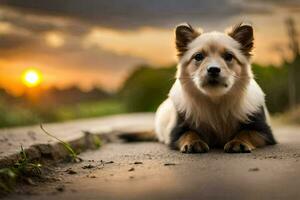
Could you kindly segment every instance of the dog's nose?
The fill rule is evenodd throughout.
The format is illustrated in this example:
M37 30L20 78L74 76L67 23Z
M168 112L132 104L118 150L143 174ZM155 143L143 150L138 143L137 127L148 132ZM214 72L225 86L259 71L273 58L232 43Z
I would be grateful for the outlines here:
M216 77L218 76L221 71L221 69L220 68L215 66L210 66L212 67L208 67L207 71L209 76Z

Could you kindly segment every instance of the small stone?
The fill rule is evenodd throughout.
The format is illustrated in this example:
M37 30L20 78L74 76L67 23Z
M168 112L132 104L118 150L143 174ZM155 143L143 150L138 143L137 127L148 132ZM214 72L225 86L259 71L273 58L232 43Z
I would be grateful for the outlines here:
M83 166L82 169L90 169L96 167L93 165L90 164Z
M70 168L66 170L67 173L73 175L73 174L77 174L77 172Z
M115 162L113 161L108 161L103 164L111 164Z
M143 164L143 162L137 161L135 162L133 163L135 164Z
M165 163L164 166L168 166L177 165L175 163Z
M133 168L131 168L127 171L134 171L136 169Z
M255 167L256 168L249 168L248 172L249 171L251 172L258 171L259 171L259 168Z
M66 191L65 190L65 186L64 185L60 185L55 188L55 189L60 192Z

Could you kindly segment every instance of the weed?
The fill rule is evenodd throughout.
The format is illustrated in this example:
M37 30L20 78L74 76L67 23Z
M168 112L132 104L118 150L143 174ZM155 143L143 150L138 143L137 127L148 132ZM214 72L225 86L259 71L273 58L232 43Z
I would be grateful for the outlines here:
M65 149L69 152L69 156L71 157L71 161L74 162L78 162L82 161L82 159L78 157L77 153L72 149L71 145L66 142L65 142L62 140L51 134L44 129L42 124L40 124L40 127L41 129L44 133L52 138L53 138L61 143Z
M4 193L8 193L12 191L13 191L14 186L16 181L17 175L14 168L3 168L1 169L0 170L0 194Z
M0 194L12 192L16 183L17 180L22 179L24 178L22 177L29 177L36 176L38 177L42 174L41 169L42 165L40 163L36 163L30 162L23 147L21 145L20 158L12 167L8 167L0 169Z
M20 154L21 158L14 166L17 171L18 172L23 174L24 175L37 176L41 175L41 169L42 165L39 163L33 163L29 162L28 158L25 151L24 150L22 146L21 145L21 150Z
M93 141L96 148L98 149L102 146L102 142L100 137L96 135L93 135Z

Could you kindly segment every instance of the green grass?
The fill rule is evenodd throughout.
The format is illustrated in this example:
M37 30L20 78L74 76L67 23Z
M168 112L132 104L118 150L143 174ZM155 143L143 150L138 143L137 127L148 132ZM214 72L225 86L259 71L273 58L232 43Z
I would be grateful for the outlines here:
M22 178L27 177L38 177L40 176L42 172L41 170L42 166L40 163L36 162L31 162L28 158L25 151L21 145L20 158L13 166L0 169L0 194L4 194L7 193L12 192L17 181L18 180L22 180Z
M30 109L22 106L16 105L11 105L7 106L7 103L1 102L0 100L0 127L20 126L29 124L33 124L37 123L41 120L37 113Z
M59 121L81 118L96 117L109 115L123 113L125 112L125 109L123 105L120 101L116 100L103 100L105 101L93 102L79 103L75 105L68 105L59 107L54 112L55 118Z
M3 103L0 102L0 128L3 127L20 126L24 125L37 124L48 122L56 122L69 120L81 118L98 117L116 114L127 112L124 105L120 100L109 99L105 100L93 102L83 102L75 104L47 107L42 106L29 108L29 107L13 105L11 106L7 106Z
M45 130L42 124L40 124L40 127L43 132L50 137L53 138L63 145L63 146L68 152L72 162L75 162L82 161L82 159L78 157L77 153L75 152L69 143L65 142L52 134Z

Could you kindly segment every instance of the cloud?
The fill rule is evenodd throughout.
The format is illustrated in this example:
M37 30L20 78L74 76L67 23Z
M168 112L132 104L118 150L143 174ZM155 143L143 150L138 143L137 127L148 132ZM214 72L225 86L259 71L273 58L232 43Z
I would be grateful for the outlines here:
M68 84L75 84L86 87L96 84L100 84L104 86L108 89L115 89L125 77L127 73L138 65L146 62L145 59L128 55L122 55L100 47L93 47L85 48L82 44L83 37L88 33L91 28L89 24L73 19L56 16L43 15L42 17L36 14L28 13L24 15L22 11L0 6L0 79L5 81L0 82L1 85L6 84L6 87L13 88L17 88L13 85L18 84L18 77L23 69L30 67L36 67L45 73L45 82L51 85L62 86Z
M153 0L149 1L135 0L111 0L107 1L91 0L45 0L41 1L31 0L0 0L1 4L21 9L26 12L56 16L66 16L79 19L96 25L114 28L136 28L147 25L148 26L173 27L174 25L183 21L197 21L204 23L208 20L218 22L222 19L242 13L259 11L264 12L268 10L267 6L252 4L247 1L215 0L206 1L194 0L176 0L172 1L166 0Z
M161 64L169 64L173 56L175 59L175 53L173 33L171 30L165 30L149 28L141 28L137 30L133 31L132 30L126 31L117 31L113 29L102 28L100 27L96 27L91 29L89 33L84 36L83 41L83 46L87 48L96 47L112 52L119 55L132 56L141 58L146 60L150 63Z
M58 47L62 47L64 45L65 41L63 34L62 34L58 32L49 32L45 34L45 40L47 44L51 47L58 48Z

